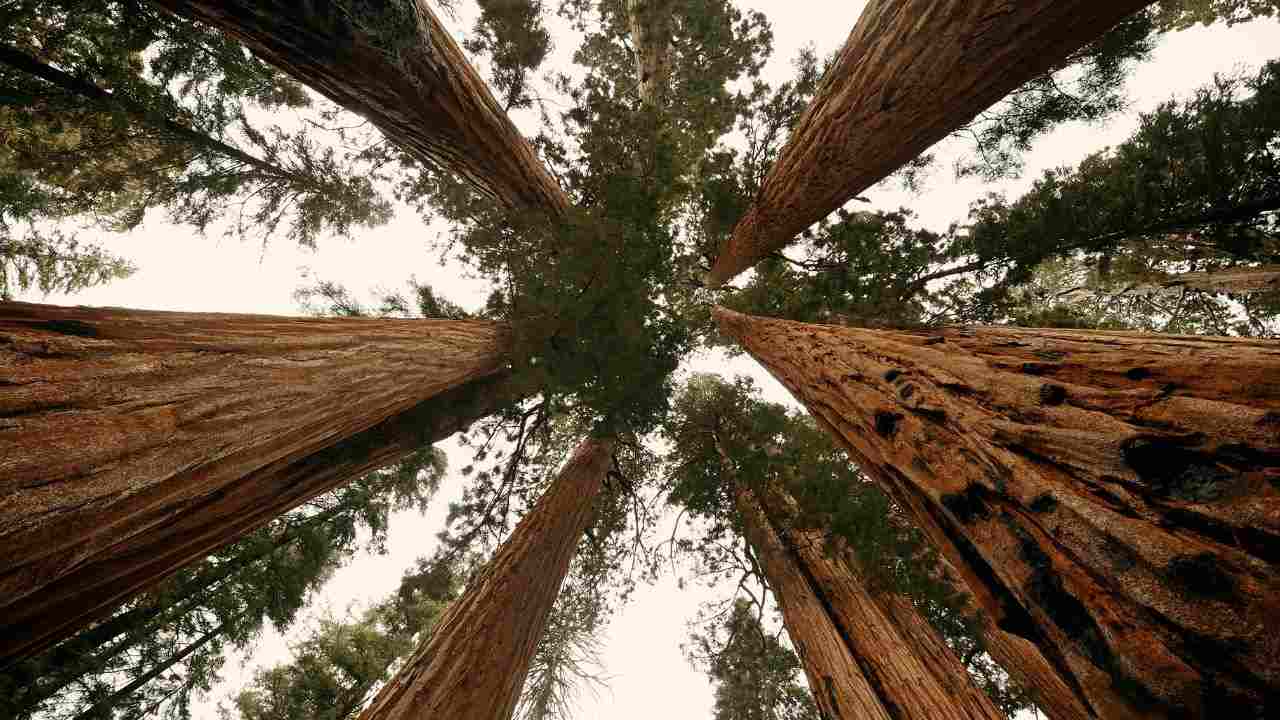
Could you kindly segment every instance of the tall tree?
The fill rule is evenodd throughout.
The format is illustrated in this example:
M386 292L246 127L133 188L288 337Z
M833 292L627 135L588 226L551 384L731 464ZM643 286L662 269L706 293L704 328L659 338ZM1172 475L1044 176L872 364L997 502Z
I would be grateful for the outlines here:
M693 379L678 401L677 419L671 424L679 484L674 494L698 514L733 514L712 521L740 528L781 607L788 633L797 647L819 705L832 718L864 713L872 717L1002 717L1000 713L942 637L904 593L909 589L918 595L914 602L947 613L946 589L928 580L929 555L916 553L910 533L888 521L882 495L864 483L819 429L777 407L753 400L742 382L730 385L705 376ZM808 518L790 493L792 486L810 496ZM850 487L851 483L864 485L866 493Z
M1036 643L1101 716L1161 715L1232 708L1247 717L1266 705L1280 683L1277 649L1276 503L1275 474L1280 458L1274 409L1280 396L1280 354L1268 343L1249 340L987 327L911 332L874 331L755 318L719 309L720 326L788 387L874 476L915 515L958 567L999 626Z
M6 338L5 391L0 396L8 427L0 469L4 524L3 580L6 628L1 658L24 652L81 621L87 609L136 591L140 580L169 572L314 495L400 457L422 445L422 408L435 396L448 392L465 407L467 386L502 372L510 357L507 326L491 321L310 319L168 313L8 304L0 307L0 334ZM393 433L402 414L419 424ZM485 406L485 384L476 387Z
M581 536L591 522L596 499L613 464L613 440L584 439L550 488L463 594L447 611L427 642L422 643L361 715L364 720L423 716L509 720L515 710L529 665Z
M304 12L285 2L214 2L202 0L159 0L158 4L179 15L205 22L242 42L254 53L348 110L367 117L389 139L419 161L458 174L478 190L510 207L539 209L559 216L569 208L569 200L463 55L459 47L423 0L388 0L352 4L338 0L309 5Z
M1119 3L1039 1L1020 5L1011 13L997 3L923 0L907 5L874 0L867 5L834 65L825 75L822 86L766 178L755 201L723 245L706 282L717 287L772 252L790 243L796 235L911 159L1024 82L1052 68L1067 55L1100 36L1127 15L1148 4L1148 0L1127 0Z
M193 691L207 686L226 647L243 647L268 622L282 632L292 623L297 612L337 567L352 557L365 534L364 546L375 552L383 547L390 512L409 508L424 509L443 475L443 456L427 445L404 460L312 499L241 540L182 570L121 606L111 616L41 654L0 672L0 686L12 689L1 694L10 704L6 709L20 718L36 712L53 717L74 716L106 688L118 690L121 674L168 657L167 647L176 646L212 627L221 627L211 641L154 682L137 685L129 695L117 695L116 711L124 713L162 698L168 713L184 713Z

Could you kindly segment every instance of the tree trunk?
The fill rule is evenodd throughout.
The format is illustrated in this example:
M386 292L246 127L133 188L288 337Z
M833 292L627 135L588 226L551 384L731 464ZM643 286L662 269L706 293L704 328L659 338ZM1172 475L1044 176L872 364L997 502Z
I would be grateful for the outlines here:
M1208 272L1194 272L1174 275L1154 283L1154 288L1164 292L1177 292L1184 288L1214 293L1248 294L1280 291L1280 265L1266 265L1258 267L1240 267Z
M155 0L157 4L179 15L199 20L228 33L261 57L344 108L368 118L390 140L421 161L456 172L482 192L511 207L540 208L558 216L569 208L569 200L464 56L459 47L423 0L379 1L353 3L319 0L302 4L280 0Z
M951 328L929 331L874 331L755 318L718 308L718 323L828 425L860 464L918 516L926 517L960 564L977 600L1002 629L1032 641L1102 717L1204 716L1212 708L1237 717L1254 717L1280 690L1280 441L1280 345L1255 340L996 327Z
M508 720L515 709L529 665L582 534L592 521L594 502L612 465L612 440L588 439L582 443L549 489L462 596L452 603L427 642L420 646L362 714L361 720L398 720L402 718L448 718L458 720Z
M636 58L637 81L640 98L645 105L657 108L662 106L662 96L669 81L671 70L671 44L672 0L625 0L630 34Z
M504 392L503 369L510 343L505 325L485 321L320 319L153 312L0 303L0 602L0 664L40 649L109 612L119 601L332 487L388 463L496 407Z
M918 514L918 505L893 493L892 499L904 513L919 526L941 552L941 579L969 602L969 618L976 621L986 651L1020 686L1032 692L1037 706L1051 720L1087 720L1098 717L1089 709L1088 700L1078 690L1069 674L1065 676L1043 655L1037 646L1025 639L1001 629L991 614L983 610L976 597L978 592L986 592L987 587L966 574L962 556L930 516ZM859 467L881 487L892 490L893 483L875 475L877 468L870 463L858 462ZM835 434L832 426L819 416L815 416L820 425Z
M796 235L915 157L1023 83L1054 68L1070 54L1105 33L1122 18L1148 4L1151 0L1021 0L870 0L833 66L825 73L822 84L763 183L755 201L724 244L706 282L716 287L790 242Z
M854 655L849 641L832 620L831 610L804 572L793 551L786 546L768 521L751 491L740 485L735 490L736 505L743 521L748 541L753 549L783 614L784 624L802 662L810 688L825 719L898 720L885 706Z

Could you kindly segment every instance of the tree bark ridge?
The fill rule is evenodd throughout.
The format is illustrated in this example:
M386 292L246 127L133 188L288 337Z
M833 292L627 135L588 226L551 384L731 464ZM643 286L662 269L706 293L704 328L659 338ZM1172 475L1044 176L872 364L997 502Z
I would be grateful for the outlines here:
M873 331L749 317L718 308L721 331L735 338L817 416L821 418L865 469L913 512L963 570L976 599L1002 629L1036 643L1060 674L1072 681L1100 717L1163 717L1185 712L1198 717L1213 708L1234 708L1248 717L1280 688L1280 495L1280 350L1274 343L1244 339L1000 327L950 328L914 332Z
M872 0L865 7L834 65L824 74L822 84L765 179L753 203L722 247L706 282L716 287L792 241L798 234L921 153L1023 83L1055 67L1076 50L1100 36L1126 16L1148 5L1148 0Z
M176 14L201 21L230 34L256 54L339 105L370 120L390 140L421 161L457 173L482 192L511 207L540 209L559 217L571 206L568 197L512 122L424 0L361 2L319 0L301 5L283 0L154 0L159 5Z
M360 716L360 720L398 720L402 718L453 718L459 720L509 720L516 706L529 665L582 534L592 520L595 500L612 465L613 440L589 439L582 442L550 488L499 549L484 570L450 606L427 641L421 645Z

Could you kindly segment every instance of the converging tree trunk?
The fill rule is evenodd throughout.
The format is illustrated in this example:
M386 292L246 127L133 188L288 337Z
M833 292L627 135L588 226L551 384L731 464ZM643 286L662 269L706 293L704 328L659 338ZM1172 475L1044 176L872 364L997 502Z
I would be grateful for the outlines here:
M259 56L346 109L366 117L389 139L420 160L459 174L483 192L512 207L540 208L559 216L569 207L569 200L480 78L449 34L423 0L352 2L329 0L300 4L282 1L156 0L157 4L181 16L197 19L232 35Z
M765 498L735 479L735 501L748 537L782 609L788 634L796 645L813 692L827 717L885 717L894 720L928 719L955 720L1003 720L1003 715L977 686L953 652L906 598L886 592L872 593L844 558L835 557L819 532L794 527L790 519L796 515L795 503L780 487L763 491ZM722 466L734 477L731 460L717 438Z
M636 65L638 89L641 100L647 105L657 107L662 106L662 97L671 74L672 10L673 0L625 0L629 27L629 32L636 57Z
M451 604L426 643L421 645L360 716L361 720L398 720L402 718L449 718L453 720L509 720L516 706L532 658L581 536L592 520L595 500L612 465L613 440L589 439L581 443L551 486L462 596Z
M510 356L507 326L485 321L323 319L157 312L0 303L0 619L0 663L34 652L84 626L142 588L334 486L390 462L492 410L510 394L502 379Z
M824 73L822 84L765 180L753 203L722 247L706 282L716 287L790 242L796 235L937 142L1026 81L1053 69L1074 51L1102 35L1120 20L1148 4L1151 0L1021 0L869 0L834 65Z
M753 549L782 612L786 629L804 668L810 688L825 718L857 718L869 720L896 720L883 705L876 689L861 668L847 640L833 621L829 608L818 595L796 559L771 526L751 491L740 485L735 492L737 508L742 517L748 541Z
M1100 717L1204 716L1211 711L1251 718L1280 692L1280 412L1280 346L1266 341L1111 332L984 327L910 331L875 331L757 318L717 309L721 331L735 338L825 424L864 468L915 515L961 570L978 601L1002 629L1033 642Z

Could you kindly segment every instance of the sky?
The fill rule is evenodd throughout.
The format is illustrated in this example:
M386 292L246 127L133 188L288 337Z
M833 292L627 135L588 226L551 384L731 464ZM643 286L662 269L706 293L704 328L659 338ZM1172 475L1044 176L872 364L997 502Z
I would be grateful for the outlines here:
M488 283L451 264L442 264L430 244L448 229L441 225L427 225L405 207L384 227L359 231L353 239L322 239L317 252L296 248L281 240L266 245L198 235L167 223L156 213L134 231L123 235L84 230L80 234L133 261L139 270L132 277L70 296L29 294L18 299L40 302L190 311L300 314L293 291L318 279L342 282L359 297L371 297L376 288L400 289L411 274L466 308L479 308L487 295ZM919 195L881 186L866 193L874 209L912 208L921 224L938 231L965 216L970 202L995 189L1016 196L1044 169L1076 163L1086 155L1123 140L1136 126L1138 113L1210 82L1214 74L1257 68L1280 49L1280 22L1260 21L1237 27L1198 28L1166 36L1149 61L1135 70L1128 83L1131 110L1103 125L1062 127L1035 144L1021 179L986 186L975 180L956 182L949 175L946 144L938 150L943 162ZM582 697L575 720L703 719L711 717L712 691L704 675L690 667L679 650L700 602L726 597L729 588L678 587L669 576L651 587L642 585L608 627L603 659L609 687ZM416 557L431 554L449 502L461 495L461 478L456 471L470 461L454 442L443 443L452 469L427 514L399 513L392 518L386 555L360 555L332 578L292 630L293 638L305 633L306 624L327 612L338 615L387 596ZM813 45L821 58L841 46L864 3L844 1L738 0L739 7L762 10L773 24L775 55L765 71L766 79L779 83L788 77L791 60L803 45ZM248 653L234 653L223 670L224 681L194 709L198 720L213 720L217 702L226 702L252 675L253 669L287 660L289 638L269 628ZM795 405L784 390L748 358L705 353L690 360L682 370L754 376L768 400ZM549 62L553 68L567 64L576 44L565 25L553 24L556 47ZM471 26L466 7L450 25L455 31ZM528 118L516 118L525 131L533 129Z

